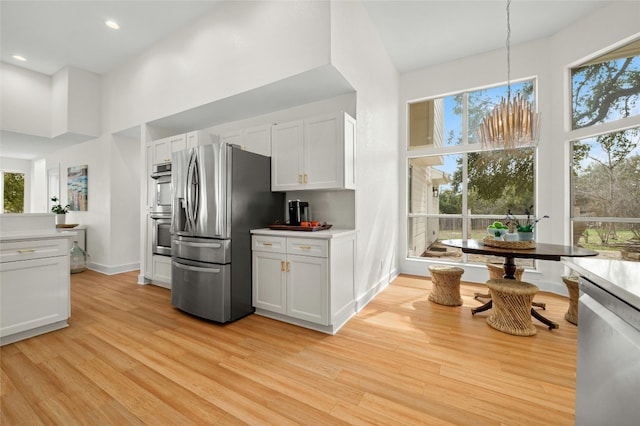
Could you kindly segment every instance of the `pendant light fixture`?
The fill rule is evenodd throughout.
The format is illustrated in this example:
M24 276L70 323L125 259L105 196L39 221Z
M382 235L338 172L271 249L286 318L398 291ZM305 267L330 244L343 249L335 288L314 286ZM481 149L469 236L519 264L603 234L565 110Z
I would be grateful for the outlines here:
M511 0L507 0L506 14L507 18L507 37L506 41L507 61L507 98L502 98L500 102L482 121L478 129L478 135L483 148L488 150L499 149L512 149L529 146L536 146L538 142L539 118L538 114L528 100L519 94L512 99L510 81L510 38L511 34L510 19L510 8Z

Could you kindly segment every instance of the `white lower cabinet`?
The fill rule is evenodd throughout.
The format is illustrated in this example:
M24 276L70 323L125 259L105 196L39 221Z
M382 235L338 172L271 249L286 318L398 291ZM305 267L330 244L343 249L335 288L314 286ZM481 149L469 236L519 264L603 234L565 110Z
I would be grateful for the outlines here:
M171 289L171 257L162 255L152 255L152 277L151 282L159 286Z
M70 275L68 238L53 238L3 242L0 257L0 344L6 344L65 327L70 314Z
M322 239L317 236L305 238L299 237L272 235L268 229L262 235L258 229L252 237L253 261L253 304L258 314L333 334L355 313L354 269L355 251L355 232L348 231L344 234L324 234Z

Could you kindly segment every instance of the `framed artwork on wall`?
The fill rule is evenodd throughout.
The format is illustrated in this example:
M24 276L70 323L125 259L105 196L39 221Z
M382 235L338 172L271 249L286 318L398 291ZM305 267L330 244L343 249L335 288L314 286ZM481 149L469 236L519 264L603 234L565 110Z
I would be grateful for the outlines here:
M68 203L70 206L70 210L75 211L87 211L88 205L88 165L82 165L80 166L68 167L67 185L68 193Z

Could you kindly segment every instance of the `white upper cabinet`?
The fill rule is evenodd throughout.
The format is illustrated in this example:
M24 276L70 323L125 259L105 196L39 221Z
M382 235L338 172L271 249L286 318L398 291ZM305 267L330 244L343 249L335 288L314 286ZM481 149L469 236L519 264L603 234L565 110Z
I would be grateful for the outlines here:
M273 191L286 191L298 189L303 186L303 120L274 125L272 128L272 148L271 153L272 161L271 174L272 172L271 183Z
M271 125L268 124L226 133L221 136L221 141L230 144L238 145L244 150L260 154L266 156L271 156Z
M182 150L187 148L187 139L185 134L178 135L153 141L153 164L159 164L169 162L171 161L171 153Z
M186 134L186 144L185 148L191 148L208 144L218 141L218 136L207 133L203 131L193 131ZM177 149L172 151L173 152L180 150L181 149Z
M266 156L271 156L271 125L265 125L244 129L242 133L242 148L246 150Z
M356 124L354 119L344 112L340 112L287 123L277 124L272 127L271 151L272 155L272 191L280 191L322 189L355 189L355 174Z
M242 146L242 132L243 131L239 130L238 131L228 132L221 135L220 138L221 142L224 143L235 145Z
M160 164L168 162L171 162L171 154L185 149L212 143L218 140L218 136L202 131L193 131L185 134L181 134L153 141L152 146L153 152L152 156L153 160L153 164Z

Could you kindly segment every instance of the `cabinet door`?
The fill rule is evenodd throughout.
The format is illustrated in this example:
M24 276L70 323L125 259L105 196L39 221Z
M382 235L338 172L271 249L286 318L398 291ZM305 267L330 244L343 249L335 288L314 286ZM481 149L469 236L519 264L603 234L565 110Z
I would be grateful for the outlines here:
M201 145L205 141L201 141L200 134L198 131L193 131L186 134L186 148L192 148Z
M293 317L323 325L329 324L327 259L309 256L288 255L287 271L287 315Z
M220 141L223 143L231 144L241 146L243 146L242 133L242 131L232 131L234 132L229 132L225 133L220 136Z
M170 138L168 138L169 142L169 146L170 152L171 153L183 150L187 148L187 141L186 136L185 134L181 134ZM169 154L168 162L172 160Z
M303 121L296 121L288 123L278 124L272 126L271 150L272 164L272 191L286 191L304 188L304 178L302 169L303 157Z
M341 188L343 179L343 144L341 128L343 123L338 113L305 120L304 137L304 175L307 189L326 189Z
M243 130L242 143L243 149L266 156L271 156L271 125L264 125Z
M6 336L66 320L69 316L70 307L69 260L68 255L38 259L0 263L0 281L2 288L0 302L0 336ZM65 248L67 242L63 240Z
M195 147L209 144L217 140L214 136L206 132L202 131L193 131L186 134L186 148L191 148Z
M159 164L171 161L171 153L170 149L169 138L161 139L153 142L153 164Z
M171 257L159 255L152 255L153 272L152 277L152 282L166 288L171 288Z
M285 303L286 271L286 259L284 255L278 253L254 251L252 255L252 289L253 307L284 314L286 313Z

